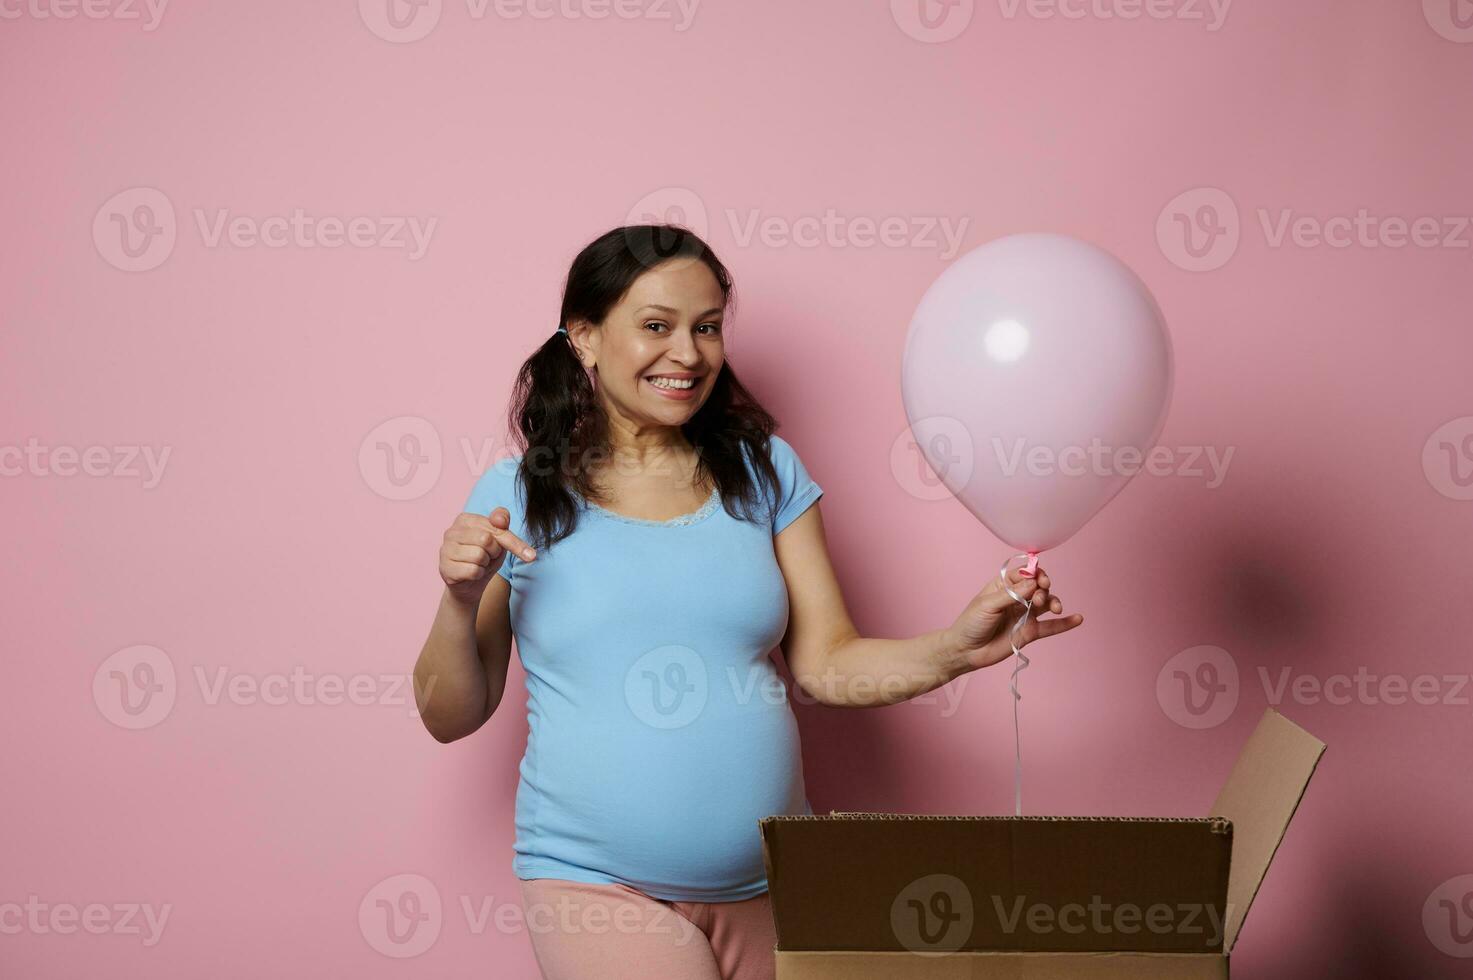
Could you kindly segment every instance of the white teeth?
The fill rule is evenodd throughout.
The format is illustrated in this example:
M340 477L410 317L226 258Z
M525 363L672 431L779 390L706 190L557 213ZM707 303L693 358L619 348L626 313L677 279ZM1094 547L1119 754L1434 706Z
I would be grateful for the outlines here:
M682 380L665 378L654 378L650 380L653 385L663 388L680 390L692 388L695 383L695 379L686 379Z

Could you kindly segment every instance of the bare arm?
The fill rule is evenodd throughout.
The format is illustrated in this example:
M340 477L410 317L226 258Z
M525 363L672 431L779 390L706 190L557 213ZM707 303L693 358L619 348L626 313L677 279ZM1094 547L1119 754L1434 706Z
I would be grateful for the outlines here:
M445 534L440 557L440 572L446 584L431 629L414 668L416 697L423 725L439 741L449 743L473 733L492 716L503 696L512 642L509 608L510 586L506 579L496 574L508 549L514 549L528 561L536 556L521 539L506 529L510 517L505 508L497 507L489 517L463 513Z
M1008 632L1023 607L1001 590L997 578L975 597L953 625L910 638L888 639L860 637L849 614L829 558L819 502L815 503L774 538L775 553L787 583L790 602L789 628L781 646L795 680L804 693L825 704L842 707L872 707L902 702L932 690L970 671L1012 655ZM1061 600L1049 594L1049 580L1040 567L1036 579L1022 577L1015 571L1009 576L1012 589L1034 603L1029 623L1020 631L1020 645L1072 629L1083 621L1080 615L1041 621L1031 617L1045 611L1062 612Z

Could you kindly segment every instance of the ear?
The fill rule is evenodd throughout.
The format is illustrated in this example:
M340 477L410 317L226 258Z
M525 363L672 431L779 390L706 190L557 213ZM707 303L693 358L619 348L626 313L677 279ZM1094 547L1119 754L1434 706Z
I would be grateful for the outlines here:
M596 362L601 332L588 320L580 318L571 318L566 325L569 341L573 346L576 354L587 370L593 368Z

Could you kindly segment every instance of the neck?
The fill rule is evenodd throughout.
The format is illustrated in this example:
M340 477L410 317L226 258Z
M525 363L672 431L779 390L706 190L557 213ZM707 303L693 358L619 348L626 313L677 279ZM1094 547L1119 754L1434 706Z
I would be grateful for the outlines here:
M611 453L616 461L639 470L671 461L684 462L694 450L679 426L645 423L624 417L610 406L607 411L607 438Z

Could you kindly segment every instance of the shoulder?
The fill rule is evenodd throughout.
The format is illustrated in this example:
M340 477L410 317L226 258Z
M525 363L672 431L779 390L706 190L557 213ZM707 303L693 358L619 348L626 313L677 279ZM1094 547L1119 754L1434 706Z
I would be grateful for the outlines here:
M801 465L797 451L787 440L775 434L770 434L767 439L767 456L781 476L785 470L790 470L795 464ZM748 463L750 466L752 457L748 455Z
M785 439L778 435L774 434L769 437L769 455L775 465L779 463L787 464L797 460L798 454L792 445Z
M781 481L789 487L809 479L808 470L795 447L789 441L775 434L769 437L769 457Z
M795 519L823 494L823 490L810 474L793 445L781 437L774 434L769 437L769 456L778 479L775 498L771 502L773 509L771 525L774 534L778 533Z

